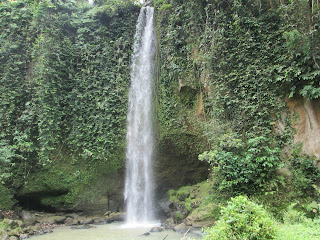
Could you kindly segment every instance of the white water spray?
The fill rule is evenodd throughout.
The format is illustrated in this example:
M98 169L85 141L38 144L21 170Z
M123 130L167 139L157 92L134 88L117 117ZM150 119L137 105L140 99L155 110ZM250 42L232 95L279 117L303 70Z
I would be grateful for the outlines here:
M127 146L126 159L127 157L125 188L125 196L127 216L127 224L139 224L149 223L154 220L153 198L154 195L153 190L154 186L153 179L153 169L152 171L153 160L154 144L152 107L153 99L153 74L154 66L153 61L155 53L155 35L153 21L154 8L150 7L143 7L140 12L137 24L132 58L131 71L131 84L129 94L129 102L127 120Z

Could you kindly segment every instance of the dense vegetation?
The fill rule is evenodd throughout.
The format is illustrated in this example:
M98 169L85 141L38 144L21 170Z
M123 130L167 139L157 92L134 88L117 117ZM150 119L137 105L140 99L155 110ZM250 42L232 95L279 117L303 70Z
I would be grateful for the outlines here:
M239 216L236 208L241 205L252 206L240 198L222 211L218 225L208 231L207 239L290 239L286 230L295 228L289 224L295 224L300 230L309 232L308 239L317 239L320 231L311 220L296 220L292 222L285 220L292 215L319 218L319 194L320 172L315 165L317 157L305 155L302 150L303 143L294 143L293 138L295 133L294 122L298 121L296 112L290 112L286 105L287 99L303 99L303 101L313 101L319 99L320 79L319 25L320 21L319 3L315 1L300 0L284 1L231 1L199 0L193 1L159 0L154 3L157 10L157 22L159 45L159 92L162 103L159 113L160 124L164 130L160 134L179 142L175 135L167 134L178 129L199 135L206 139L204 146L208 150L199 155L199 160L208 162L212 169L209 181L196 185L169 192L170 200L173 204L175 213L173 220L179 223L183 220L189 224L200 219L205 221L218 219L220 210L230 197L246 194L257 202L262 203L278 220L286 222L266 232L259 232L259 228L250 225L252 219L256 218L274 225L273 221L266 217L264 210L256 215L248 216L245 208ZM306 237L295 231L297 237Z
M159 149L157 169L162 180L159 192L182 184L199 182L206 174L207 163L211 166L209 182L169 192L170 200L176 204L175 220L202 215L204 221L221 218L216 230L207 231L217 235L221 229L232 228L228 219L234 213L227 210L250 206L253 210L245 216L272 225L269 232L256 231L264 236L256 239L271 239L276 235L285 235L286 227L274 228L276 224L260 206L243 197L233 198L225 209L228 199L244 194L254 201L264 205L275 217L285 222L298 216L293 222L303 229L313 228L314 224L304 217L317 218L320 210L319 199L320 170L315 166L316 158L303 153L301 144L294 143L296 114L287 108L287 99L299 99L303 101L318 101L320 97L320 4L314 0L154 0L157 34L156 119ZM39 199L41 205L58 207L69 203L73 205L87 201L94 202L95 195L102 195L99 189L102 185L108 195L121 190L121 182L116 176L123 166L124 155L125 121L131 47L139 7L131 1L97 1L93 7L85 1L44 0L0 2L0 82L0 206L9 209L14 203L13 195ZM247 228L238 239L244 239L257 226L251 226L243 219ZM227 233L221 232L221 239L230 239ZM102 180L109 180L106 187Z
M154 2L158 11L157 18L157 26L159 30L160 68L159 72L160 94L164 103L159 114L161 124L166 131L171 132L180 127L192 133L198 131L207 139L208 150L199 156L200 160L211 163L215 188L232 196L240 194L260 194L266 198L270 195L274 201L291 201L297 197L310 198L306 201L312 201L318 197L316 185L320 178L319 171L313 164L314 158L306 156L300 151L300 147L292 142L294 131L291 124L294 114L289 112L286 107L286 98L318 99L320 88L319 18L319 5L314 1L299 0L293 1L231 1L199 0L195 1L159 0ZM294 175L289 179L277 173L284 168ZM279 121L285 121L285 128L279 129Z
M123 167L127 94L130 75L129 66L131 47L139 8L130 1L97 1L95 6L91 6L85 1L49 1L30 1L1 1L0 6L0 43L1 47L0 58L0 167L1 194L9 189L17 189L25 186L22 191L38 192L43 188L52 193L52 197L63 204L68 198L71 203L91 181L95 181L101 175L116 174L118 168ZM43 205L55 203L53 198L42 199L49 196L39 196ZM1 203L1 207L11 207L7 198L6 203Z

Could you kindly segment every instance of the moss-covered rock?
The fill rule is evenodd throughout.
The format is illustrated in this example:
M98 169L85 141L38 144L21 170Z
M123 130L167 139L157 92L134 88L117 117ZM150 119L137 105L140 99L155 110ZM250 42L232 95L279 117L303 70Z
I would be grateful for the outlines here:
M206 181L190 186L184 186L177 190L171 190L168 192L169 200L171 203L170 207L171 207L173 219L176 224L183 222L187 225L197 228L201 227L210 226L214 224L217 219L219 219L220 213L221 208L225 201L225 199L216 192L213 188L213 183L210 181Z

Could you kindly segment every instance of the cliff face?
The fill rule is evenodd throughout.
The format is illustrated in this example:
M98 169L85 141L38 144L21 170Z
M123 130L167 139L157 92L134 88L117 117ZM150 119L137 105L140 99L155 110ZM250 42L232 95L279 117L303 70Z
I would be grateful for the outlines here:
M289 99L287 102L289 108L292 115L292 120L293 126L295 130L294 137L294 143L302 143L302 148L303 152L309 155L315 155L320 160L320 99L315 100L297 99ZM320 167L320 165L317 166Z
M158 52L158 86L160 142L182 143L179 132L199 138L197 149L206 152L199 158L209 162L213 168L213 177L218 182L215 187L226 188L230 191L258 192L263 191L278 192L278 190L267 188L277 181L277 169L284 164L295 176L293 187L302 179L307 180L310 196L315 192L310 185L317 183L318 174L310 162L311 157L303 156L303 153L319 156L319 101L320 91L319 80L320 72L319 68L320 54L318 46L320 38L318 27L319 18L307 1L209 1L199 0L193 1L161 0L153 2L156 9L156 21L159 43ZM291 111L293 118L290 122L283 125L283 131L275 131L276 123L286 111ZM283 156L284 151L291 141L302 144L302 152ZM290 127L296 128L296 133L291 132ZM293 147L288 151L297 151ZM192 141L192 136L186 143ZM306 190L302 195L308 194ZM310 35L310 29L314 34Z
M104 209L117 210L123 205L121 190L125 157L125 136L128 86L130 77L130 56L136 21L140 8L129 1L109 2L104 4L88 5L86 1L46 1L34 2L26 1L8 2L1 2L1 32L6 32L0 36L1 43L0 70L0 152L5 152L10 154L0 154L0 182L7 188L11 189L23 207L36 208L51 210L58 209L100 210Z

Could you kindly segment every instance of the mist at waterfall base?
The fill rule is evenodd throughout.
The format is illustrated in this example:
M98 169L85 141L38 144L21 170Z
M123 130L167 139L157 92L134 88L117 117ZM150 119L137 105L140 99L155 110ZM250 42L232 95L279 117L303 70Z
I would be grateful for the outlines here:
M146 225L154 222L155 218L154 209L154 197L153 166L154 144L153 121L153 84L154 58L156 45L155 33L153 19L154 9L151 7L142 7L137 22L133 50L131 68L131 82L128 100L127 131L126 174L124 198L125 196L127 218L125 223L129 226Z

